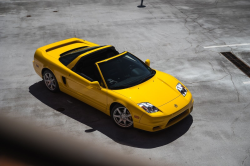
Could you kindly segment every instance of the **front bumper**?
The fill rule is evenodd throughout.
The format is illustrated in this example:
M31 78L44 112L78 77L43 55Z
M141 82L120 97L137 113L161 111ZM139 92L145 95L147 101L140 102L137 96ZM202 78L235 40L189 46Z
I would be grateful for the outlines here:
M144 121L144 124L141 120L140 123L136 122L134 122L134 127L137 128L148 131L153 132L161 130L169 127L175 124L180 121L186 117L192 112L193 108L193 106L194 100L191 98L190 102L185 106L173 113L169 115L157 118L153 117L147 117L147 121ZM170 104L172 104L171 102Z

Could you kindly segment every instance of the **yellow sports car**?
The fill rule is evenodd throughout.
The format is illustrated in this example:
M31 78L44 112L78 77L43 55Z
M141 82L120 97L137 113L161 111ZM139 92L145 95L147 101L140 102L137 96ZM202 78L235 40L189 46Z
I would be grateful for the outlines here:
M145 63L130 53L128 52L118 53L112 45L101 46L78 38L72 38L44 46L37 49L34 56L33 66L37 74L43 79L46 86L50 91L55 92L59 90L72 96L92 106L110 116L118 126L125 128L133 127L153 132L164 129L178 122L191 113L194 101L190 92L182 83L172 76L157 70L150 68L150 61L146 59Z

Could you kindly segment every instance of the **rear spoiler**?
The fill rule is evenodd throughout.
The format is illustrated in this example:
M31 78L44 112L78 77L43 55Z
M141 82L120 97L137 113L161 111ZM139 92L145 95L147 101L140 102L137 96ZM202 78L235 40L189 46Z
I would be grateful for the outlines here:
M77 43L81 43L85 44L89 46L100 46L98 45L82 39L76 38L71 38L69 39L68 39L60 41L53 43L50 44L42 47L40 49L46 52L49 52L56 49L66 46Z

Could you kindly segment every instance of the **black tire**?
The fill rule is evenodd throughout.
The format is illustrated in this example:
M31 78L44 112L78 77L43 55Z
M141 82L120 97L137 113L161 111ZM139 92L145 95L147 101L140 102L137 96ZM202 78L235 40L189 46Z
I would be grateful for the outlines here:
M120 104L116 104L118 105L115 105L111 111L111 116L114 122L114 123L120 127L125 128L132 128L133 126L133 121L132 116L127 108ZM119 112L120 110L120 114Z
M58 92L59 90L58 82L57 82L56 78L53 73L49 70L45 70L43 73L43 80L45 85L49 91L54 92Z

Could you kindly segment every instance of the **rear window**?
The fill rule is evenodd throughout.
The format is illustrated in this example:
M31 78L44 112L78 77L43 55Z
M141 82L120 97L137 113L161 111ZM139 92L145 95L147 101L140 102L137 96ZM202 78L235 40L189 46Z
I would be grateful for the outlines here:
M69 64L75 59L82 54L92 50L100 47L101 46L96 46L94 47L82 47L71 50L61 54L59 60L60 62L66 66Z

